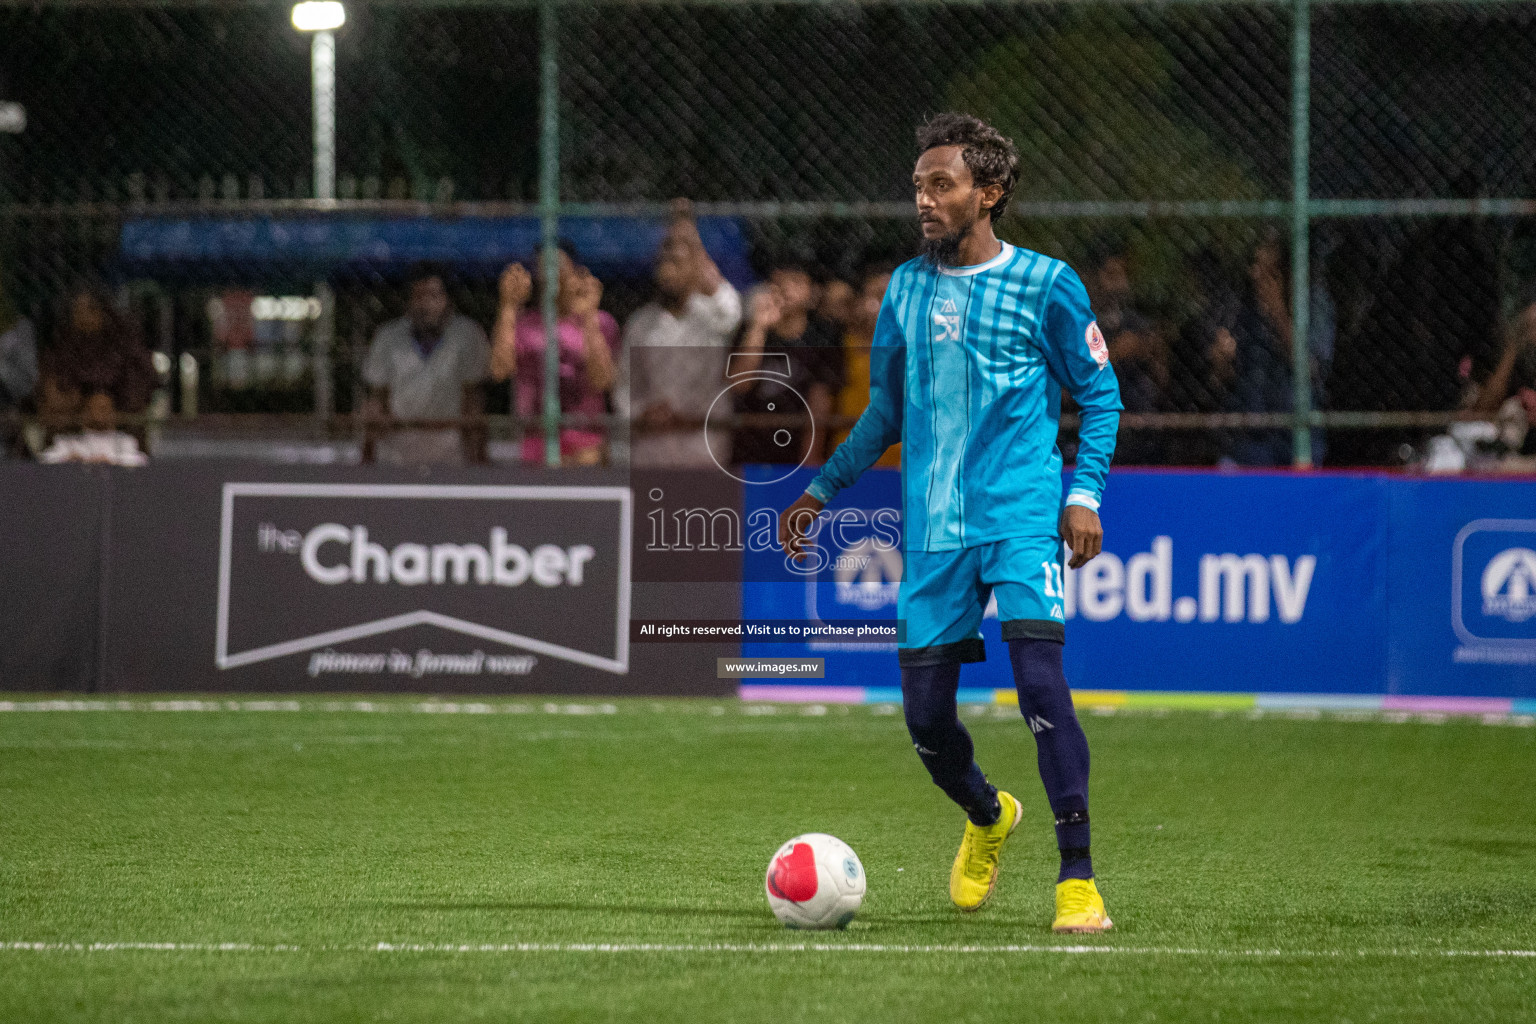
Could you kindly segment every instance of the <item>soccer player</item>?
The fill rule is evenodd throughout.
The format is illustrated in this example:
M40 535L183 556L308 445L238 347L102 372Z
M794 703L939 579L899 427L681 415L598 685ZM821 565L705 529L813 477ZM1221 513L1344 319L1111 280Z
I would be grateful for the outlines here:
M916 750L935 783L964 810L969 820L949 879L951 900L964 911L978 910L994 891L1002 847L1022 816L1019 800L991 785L975 761L972 740L957 716L960 664L986 658L979 628L990 596L995 593L1022 713L1037 742L1038 766L1052 812L1061 856L1053 928L1060 932L1099 932L1112 927L1092 874L1088 809L1089 750L1064 677L1063 541L1077 569L1101 551L1099 507L1122 407L1116 378L1082 282L1066 263L1000 241L992 231L1018 181L1018 157L1012 142L979 118L949 112L932 118L916 132L920 153L913 176L924 254L897 269L884 299L872 344L870 404L803 495L780 516L780 539L792 559L803 555L809 528L824 506L897 442L903 443L904 573L897 605L906 633L898 645L905 719ZM1080 447L1072 485L1063 502L1057 434L1063 388L1081 407Z

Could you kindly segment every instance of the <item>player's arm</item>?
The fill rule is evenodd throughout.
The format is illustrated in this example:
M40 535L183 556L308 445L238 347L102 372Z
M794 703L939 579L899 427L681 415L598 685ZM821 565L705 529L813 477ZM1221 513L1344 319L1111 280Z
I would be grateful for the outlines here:
M894 284L888 290L879 315L871 349L870 370L870 401L845 440L840 444L801 497L780 515L779 539L788 554L797 558L803 553L805 536L816 516L839 491L851 485L893 445L901 441L904 401L905 361L905 341L891 300L897 289Z
M1064 506L1060 526L1062 537L1073 553L1068 564L1077 569L1101 552L1103 532L1098 512L1115 444L1122 404L1117 380L1109 359L1108 348L1100 332L1085 289L1076 273L1065 266L1059 273L1048 296L1045 317L1046 356L1051 375L1078 402L1081 418L1076 468Z

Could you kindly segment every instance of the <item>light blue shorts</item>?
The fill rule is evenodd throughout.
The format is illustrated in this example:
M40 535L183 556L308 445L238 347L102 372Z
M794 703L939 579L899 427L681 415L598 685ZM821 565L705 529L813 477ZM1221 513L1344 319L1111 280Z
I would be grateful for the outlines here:
M1045 639L1064 642L1064 626L1062 541L1058 536L1009 538L949 552L904 551L904 574L898 597L897 619L905 623L904 638L897 645L903 667L986 660L980 626L991 595L996 594L1003 639Z

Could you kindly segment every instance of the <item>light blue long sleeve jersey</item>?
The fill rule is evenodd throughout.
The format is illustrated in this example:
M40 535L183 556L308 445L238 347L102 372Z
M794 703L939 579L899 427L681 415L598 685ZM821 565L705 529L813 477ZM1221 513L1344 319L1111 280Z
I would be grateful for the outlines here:
M1105 343L1079 277L1064 262L1004 243L998 256L978 266L936 268L918 258L897 268L884 299L872 344L870 404L807 490L824 504L853 483L893 444L901 442L906 547L911 550L948 551L1013 537L1056 536L1062 504L1062 457L1056 445L1063 387L1081 407L1080 447L1068 503L1098 509L1115 443L1122 402Z

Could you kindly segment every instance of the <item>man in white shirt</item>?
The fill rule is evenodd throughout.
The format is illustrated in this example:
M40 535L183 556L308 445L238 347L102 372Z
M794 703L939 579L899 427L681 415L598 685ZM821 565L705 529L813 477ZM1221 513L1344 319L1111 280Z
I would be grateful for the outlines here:
M104 464L125 467L140 467L149 461L135 437L117 429L114 403L108 394L99 391L85 399L81 408L82 429L79 433L57 434L49 447L38 455L38 461L45 464L78 463Z
M653 272L657 296L628 319L623 336L623 358L614 400L618 413L632 419L631 465L637 468L705 468L730 465L730 430L704 430L702 423L725 386L725 369L731 338L741 319L741 298L706 253L688 204L680 200Z
M384 323L374 334L363 369L363 377L372 390L371 411L379 415L387 409L389 416L405 419L452 419L480 412L475 388L486 376L490 348L484 331L478 323L454 310L445 286L445 271L437 264L425 263L414 266L408 281L409 294L406 316ZM460 431L411 429L388 432L376 444L377 461L396 464L463 463L467 444Z

